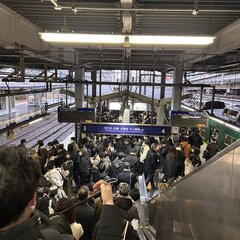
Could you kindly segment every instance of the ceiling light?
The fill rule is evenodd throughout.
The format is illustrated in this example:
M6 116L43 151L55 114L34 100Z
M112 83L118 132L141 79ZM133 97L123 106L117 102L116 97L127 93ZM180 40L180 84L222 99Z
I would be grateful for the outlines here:
M153 36L147 35L149 36L134 35L136 36L130 36L130 38L129 42L132 44L145 44L162 45L160 44L169 45L208 45L213 43L214 39L214 37L201 37L191 36L193 37L187 36Z
M39 33L44 41L50 42L73 43L106 43L121 44L126 43L126 38L127 38L129 46L132 44L138 44L159 45L208 45L214 42L214 37L201 37L175 36L166 36L136 35L132 35L128 36L122 35L95 34L88 34L66 33L51 33Z
M87 34L67 33L46 33L42 32L41 34L40 32L41 39L48 42L52 42L71 43L99 43L112 44L110 43L116 44L120 44L124 43L125 39L125 36L123 35L113 35L93 34Z

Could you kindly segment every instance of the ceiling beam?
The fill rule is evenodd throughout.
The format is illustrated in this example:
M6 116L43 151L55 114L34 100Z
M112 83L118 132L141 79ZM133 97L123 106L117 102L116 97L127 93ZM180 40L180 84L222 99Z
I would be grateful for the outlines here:
M240 19L238 19L238 20L226 27L220 31L215 35L216 39L214 40L213 44L207 47L200 49L198 55L197 55L193 54L191 50L181 53L177 58L177 64L180 65L191 65L198 62L214 57L234 51L240 48ZM200 54L202 55L200 57L199 54Z

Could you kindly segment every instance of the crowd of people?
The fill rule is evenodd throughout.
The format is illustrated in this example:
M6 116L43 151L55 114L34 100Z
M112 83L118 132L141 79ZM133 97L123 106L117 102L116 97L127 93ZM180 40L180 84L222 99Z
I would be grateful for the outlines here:
M19 215L26 221L27 217L36 224L37 216L44 214L50 217L46 225L50 225L50 229L55 229L57 225L63 227L57 231L64 235L73 236L75 240L101 239L102 235L107 224L104 213L104 198L116 206L108 212L115 212L117 216L121 213L120 230L112 229L123 236L127 239L139 239L138 233L139 221L138 210L135 203L140 198L137 186L137 176L144 174L147 186L154 190L158 188L158 182L163 181L168 187L177 179L192 172L203 163L200 158L200 149L203 142L198 129L190 139L185 132L181 132L179 139L175 142L170 138L125 136L85 135L78 141L73 137L66 148L56 140L44 144L43 140L38 140L38 149L26 149L26 140L22 139L18 147L2 147L0 155L0 185L1 205L1 219L0 230L0 239L8 239L13 234L19 233L15 228L18 224ZM212 143L208 145L207 150L210 158L218 152L214 138ZM95 189L102 187L102 196L105 190L107 196L92 198ZM117 179L112 187L114 195L110 190L107 182L112 179ZM11 208L7 201L15 197ZM8 197L4 200L3 193L5 190ZM39 232L43 235L46 234L38 227ZM23 237L17 239L29 239L22 233ZM3 215L4 208L10 208ZM15 184L13 189L7 184ZM107 226L110 233L112 228ZM163 176L160 180L159 173ZM20 195L23 200L19 201ZM39 212L34 211L35 207Z

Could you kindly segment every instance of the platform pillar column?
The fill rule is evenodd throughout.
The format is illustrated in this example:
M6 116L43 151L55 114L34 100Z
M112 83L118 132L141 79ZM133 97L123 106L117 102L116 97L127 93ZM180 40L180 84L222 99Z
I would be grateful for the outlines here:
M85 72L83 68L80 68L75 70L75 80L76 78L75 87L75 104L76 108L81 108L83 107L84 97L84 84L80 81L84 81L85 79ZM79 139L80 141L81 135L80 122L75 124L75 137L78 143Z
M160 99L161 99L165 97L165 90L166 76L166 71L162 71L161 74L161 82L160 95Z
M181 104L182 88L181 83L182 85L183 75L183 68L175 68L174 70L174 74L173 83L178 85L173 86L172 99L172 105L171 109L176 111L180 109L181 108Z
M84 97L84 85L81 81L81 80L85 80L85 72L83 68L80 68L75 70L75 76L76 80L75 85L75 104L76 108L81 108L83 107Z
M164 125L164 117L165 113L164 108L166 106L163 105L161 105L157 107L157 125Z

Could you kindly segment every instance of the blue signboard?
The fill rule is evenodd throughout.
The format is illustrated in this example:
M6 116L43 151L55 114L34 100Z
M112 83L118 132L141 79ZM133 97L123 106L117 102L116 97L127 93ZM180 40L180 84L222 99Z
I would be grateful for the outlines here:
M144 135L148 136L149 135L162 136L171 135L171 126L167 126L149 125L126 124L106 124L86 123L81 123L81 131L82 133L95 134L118 135L118 134L125 135L139 135L143 136Z

